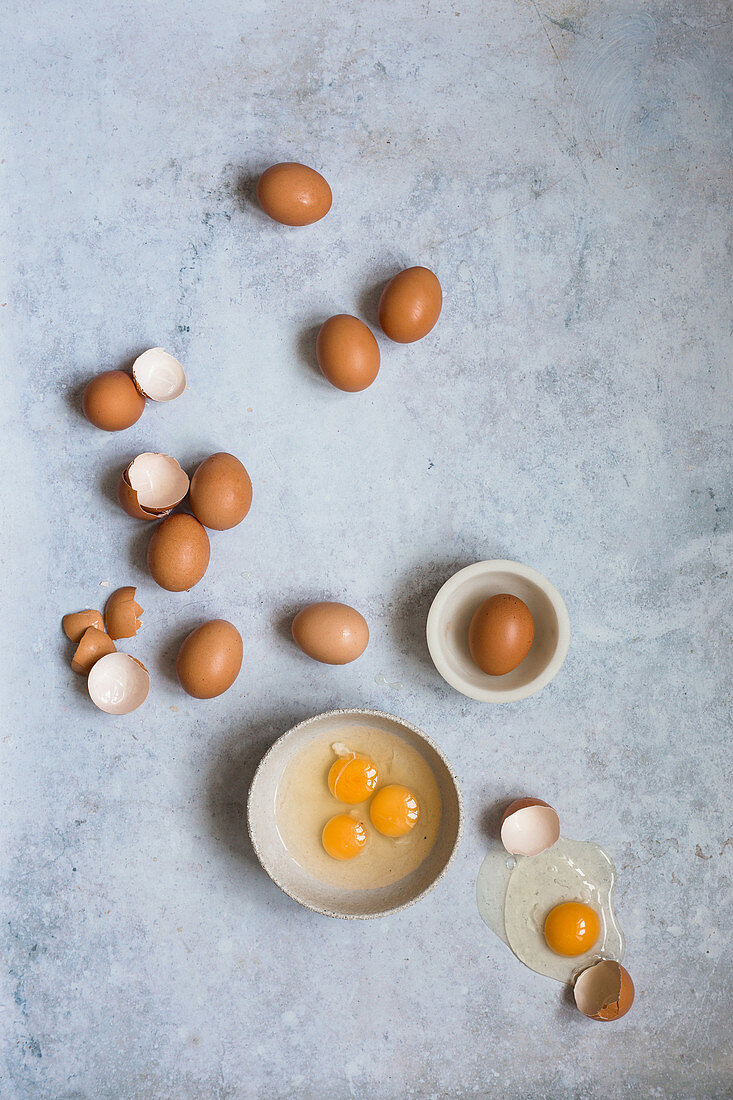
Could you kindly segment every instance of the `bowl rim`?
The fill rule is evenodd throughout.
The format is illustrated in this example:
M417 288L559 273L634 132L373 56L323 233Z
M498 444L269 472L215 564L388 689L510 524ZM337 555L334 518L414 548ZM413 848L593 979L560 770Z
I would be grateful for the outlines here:
M571 634L569 614L562 596L554 584L543 574L532 567L510 559L489 559L471 564L457 571L441 586L431 604L426 621L426 639L431 658L438 672L449 685L465 696L481 702L506 703L525 699L537 693L557 675L567 656ZM552 657L543 671L526 684L512 689L502 690L489 687L477 688L455 672L443 661L438 628L439 617L456 589L471 575L490 575L498 572L508 572L534 583L549 599L558 620L558 641Z
M320 915L347 920L364 920L373 919L399 912L410 907L432 891L446 874L456 855L462 841L465 819L464 801L458 778L452 766L442 750L433 739L417 726L400 717L378 709L353 707L349 708L338 708L319 713L301 721L277 737L260 759L249 786L246 807L247 827L250 843L262 868L277 887L290 898L305 908ZM456 793L458 808L458 819L455 839L447 859L437 876L420 892L405 902L376 912L353 914L341 913L314 905L286 887L268 866L254 836L251 821L252 796L259 775L271 754L281 742L303 728L323 719L358 715L380 719L387 719L407 729L425 742L436 754L445 766Z

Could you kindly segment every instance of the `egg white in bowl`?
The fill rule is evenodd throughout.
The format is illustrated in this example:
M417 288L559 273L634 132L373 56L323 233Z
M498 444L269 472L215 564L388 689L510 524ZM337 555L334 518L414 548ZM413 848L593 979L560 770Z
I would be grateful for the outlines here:
M459 783L442 751L426 734L404 720L376 710L348 709L324 713L299 724L279 738L262 758L251 784L247 808L249 834L256 855L272 880L288 895L305 907L328 916L363 919L385 915L412 904L431 890L444 875L459 846L463 827L463 806ZM365 877L358 870L359 856L351 866L330 861L319 849L321 830L329 813L337 812L340 805L325 792L329 745L344 743L360 751L372 749L382 769L384 782L413 782L423 803L423 821L416 826L410 847L392 841L395 860L377 858L363 865ZM298 834L298 808L291 814L283 811L283 800L294 795L300 798L307 786L298 792L297 760L307 765L302 780L314 783L313 806L309 812L305 807ZM370 845L375 855L389 853L386 838L371 837ZM391 740L396 750L391 771L389 744ZM386 871L381 880L372 873L381 866ZM413 853L403 862L400 853L406 851Z

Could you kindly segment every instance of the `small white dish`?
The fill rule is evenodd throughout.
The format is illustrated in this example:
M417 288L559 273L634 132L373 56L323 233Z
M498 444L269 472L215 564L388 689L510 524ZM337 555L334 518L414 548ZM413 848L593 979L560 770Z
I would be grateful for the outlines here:
M547 578L531 567L509 560L497 559L472 564L454 574L440 589L431 606L427 620L427 642L431 657L437 669L446 682L463 694L475 700L497 703L515 701L529 697L548 684L561 668L567 653L570 637L570 623L566 606L559 592ZM469 625L475 610L487 599L500 593L509 593L523 600L529 608L535 623L534 641L529 653L519 666L503 676L489 676L472 661L468 644Z
M462 797L458 781L443 753L431 739L410 723L381 711L366 709L344 709L323 713L300 723L278 738L262 758L251 783L247 804L247 822L253 849L264 869L277 886L302 906L320 914L344 919L363 919L383 916L410 906L434 888L446 872L458 849L462 835L464 815ZM407 876L384 887L369 889L340 888L320 881L303 869L285 847L277 827L275 812L277 787L287 763L308 744L325 733L343 731L344 724L369 727L377 726L401 738L418 751L430 766L437 782L442 804L442 815L435 844L421 864Z

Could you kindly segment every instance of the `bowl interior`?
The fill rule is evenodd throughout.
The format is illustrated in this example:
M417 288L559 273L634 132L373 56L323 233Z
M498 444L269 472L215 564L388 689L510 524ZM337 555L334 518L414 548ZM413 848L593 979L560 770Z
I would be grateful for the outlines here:
M544 578L537 579L513 570L510 563L493 567L493 563L480 563L461 571L448 581L436 599L429 623L429 643L436 665L441 673L453 686L477 699L499 698L503 695L517 698L533 692L526 690L531 687L537 689L546 682L545 676L558 655L561 631L559 611L543 584L554 593L554 597L562 606L563 618L566 614L559 596ZM533 617L535 626L534 640L529 653L519 666L504 676L488 676L473 662L468 645L469 624L476 609L488 598L503 593L515 595L526 603ZM563 638L565 649L568 642Z
M347 918L375 917L411 904L432 886L446 869L460 841L463 815L460 791L447 763L438 749L420 731L397 718L376 711L348 710L320 715L296 726L277 740L261 761L252 783L248 801L248 823L253 847L264 868L276 884L299 903L326 915ZM339 888L319 881L297 863L284 845L277 828L275 813L277 787L286 765L294 754L323 734L343 730L344 725L382 728L404 740L420 752L435 774L442 802L442 816L437 838L432 850L418 868L401 880L380 888L364 890Z

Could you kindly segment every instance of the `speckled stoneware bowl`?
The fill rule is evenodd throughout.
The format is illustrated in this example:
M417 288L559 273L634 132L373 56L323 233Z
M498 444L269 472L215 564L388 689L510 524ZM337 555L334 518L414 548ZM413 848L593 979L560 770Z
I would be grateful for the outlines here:
M445 680L459 692L475 700L498 703L524 699L536 693L553 679L565 661L570 639L570 623L566 606L556 587L534 568L509 560L497 559L475 563L454 574L441 588L434 599L427 618L427 643L434 664ZM526 602L534 619L535 633L531 650L519 666L503 676L489 676L472 661L468 644L469 625L475 610L487 599L500 593L511 593Z
M343 709L320 714L295 726L277 740L263 757L252 780L247 803L248 829L253 848L262 866L277 886L301 905L323 915L349 919L363 919L383 916L410 906L430 891L444 875L460 844L464 818L462 797L457 779L446 758L436 744L416 727L401 719L381 711L365 709ZM442 801L442 817L435 845L420 866L402 879L385 887L366 890L343 889L322 883L303 869L288 852L277 829L275 818L276 790L284 769L292 756L325 732L342 730L345 724L360 726L376 726L400 737L422 755L433 771Z

